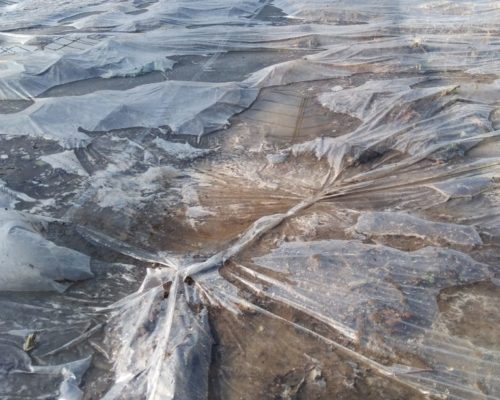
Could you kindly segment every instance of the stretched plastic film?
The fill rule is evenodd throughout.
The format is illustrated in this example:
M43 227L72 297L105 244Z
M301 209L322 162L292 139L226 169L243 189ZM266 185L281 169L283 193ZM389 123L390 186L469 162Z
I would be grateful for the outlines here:
M147 0L106 1L0 0L0 352L0 399L124 400L307 399L500 399L500 40L500 4L496 1L235 0Z

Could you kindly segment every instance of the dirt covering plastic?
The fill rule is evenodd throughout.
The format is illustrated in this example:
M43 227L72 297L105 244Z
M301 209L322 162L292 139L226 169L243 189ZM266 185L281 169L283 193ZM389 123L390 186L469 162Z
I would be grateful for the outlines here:
M106 1L0 0L0 351L0 399L167 399L178 400L227 399L500 399L500 2L491 0L461 1L271 0L146 0Z

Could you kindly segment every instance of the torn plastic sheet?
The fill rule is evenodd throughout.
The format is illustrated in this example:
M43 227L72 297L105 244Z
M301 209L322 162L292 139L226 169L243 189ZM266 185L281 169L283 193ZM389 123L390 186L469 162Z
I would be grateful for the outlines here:
M0 347L0 394L1 398L120 399L500 399L499 241L500 237L499 44L500 9L495 1L301 1L109 1L77 2L15 0L0 3L0 207Z

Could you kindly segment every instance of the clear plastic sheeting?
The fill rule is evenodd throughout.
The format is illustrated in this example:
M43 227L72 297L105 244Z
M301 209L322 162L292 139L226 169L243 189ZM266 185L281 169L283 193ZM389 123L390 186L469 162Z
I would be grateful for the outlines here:
M111 336L115 333L119 349L116 364L117 382L103 398L108 399L140 398L144 396L153 399L205 399L208 391L208 371L210 363L212 339L208 322L207 310L203 307L190 287L182 282L173 274L159 270L150 270L138 292L113 305L109 324Z
M63 134L60 143L65 145L72 140L84 146L88 144L88 135L82 131L102 131L127 128L136 126L147 127L169 126L180 134L185 133L200 135L207 131L223 127L227 122L228 117L250 105L255 97L255 90L246 90L239 88L237 84L205 84L185 82L166 82L140 86L126 91L105 91L79 96L40 99L25 110L1 117L4 134L17 135L45 136L51 139L58 139L62 132L74 132L72 136ZM151 113L144 112L149 109Z
M438 310L437 297L441 289L487 280L490 275L487 267L458 252L427 247L411 252L402 252L398 250L348 241L331 240L293 243L287 243L268 255L253 260L259 265L284 273L291 282L293 290L264 275L252 273L253 276L266 282L263 292L273 298L303 309L330 324L346 337L368 347L390 349L390 353L404 352L411 348L412 353L421 358L435 374L466 380L470 377L488 369L489 360L477 359L477 365L462 364L460 355L451 355L440 347L436 348L443 339L433 332L432 325ZM421 382L422 387L428 387L430 393L434 391L433 384L428 382L429 372L416 370L402 371L402 378ZM440 366L444 364L453 367L453 373ZM453 346L452 338L446 338L447 346ZM456 394L462 388L449 388ZM431 344L427 343L427 337L433 338ZM400 371L396 369L394 373L398 376Z
M423 240L427 240L430 244L438 244L461 247L472 248L483 244L481 237L473 227L447 223L441 223L426 221L416 217L401 213L393 212L376 212L362 214L358 220L354 230L373 238L380 236L388 236L397 238L406 237L419 238Z
M127 399L132 400L299 399L500 399L500 185L500 6L497 1L334 1L330 0L78 1L0 0L0 356L0 399Z
M45 228L43 221L37 221L13 212L2 211L1 240L1 255L2 275L0 287L2 291L42 291L51 290L64 291L66 282L83 280L93 277L90 267L89 257L85 255L64 247L60 247L45 239L41 234Z

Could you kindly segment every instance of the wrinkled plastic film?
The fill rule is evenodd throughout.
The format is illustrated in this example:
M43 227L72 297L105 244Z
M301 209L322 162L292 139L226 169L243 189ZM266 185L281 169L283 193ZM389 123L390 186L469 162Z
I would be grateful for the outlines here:
M498 39L500 8L497 1L309 1L120 1L74 2L15 0L0 4L0 398L116 399L500 399L500 323L499 298L500 51Z

